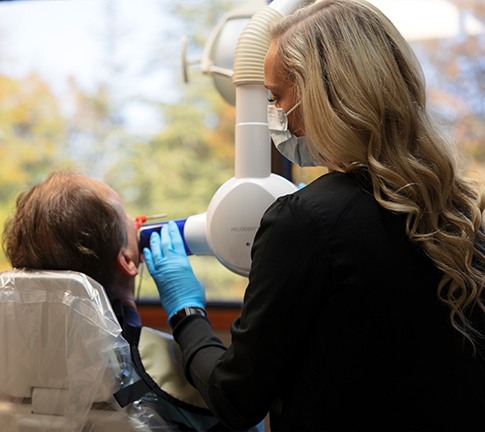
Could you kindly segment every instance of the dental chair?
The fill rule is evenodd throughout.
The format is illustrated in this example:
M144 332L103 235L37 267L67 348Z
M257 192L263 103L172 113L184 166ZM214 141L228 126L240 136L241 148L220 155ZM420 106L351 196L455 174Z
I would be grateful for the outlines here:
M131 379L130 367L131 363L129 345L121 335L121 330L104 290L98 283L81 273L65 271L35 271L13 270L0 273L0 430L11 432L63 431L86 432L125 432L154 430L147 425L143 412L138 416L126 409L120 409L112 395Z

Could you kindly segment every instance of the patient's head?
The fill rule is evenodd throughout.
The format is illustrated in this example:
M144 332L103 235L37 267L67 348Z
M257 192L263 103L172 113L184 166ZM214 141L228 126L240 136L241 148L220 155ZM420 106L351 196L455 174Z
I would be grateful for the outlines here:
M123 300L124 292L128 286L132 292L140 258L138 247L135 226L125 211L119 195L106 184L77 173L58 171L53 173L45 180L18 197L15 215L6 223L3 239L5 252L13 267L18 268L79 271L90 276L104 286L110 296Z

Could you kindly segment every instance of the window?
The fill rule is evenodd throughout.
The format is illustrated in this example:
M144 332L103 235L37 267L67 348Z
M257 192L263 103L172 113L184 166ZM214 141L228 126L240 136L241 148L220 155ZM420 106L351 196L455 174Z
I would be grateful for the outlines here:
M12 212L17 194L42 179L53 169L70 168L103 180L119 191L132 216L166 213L166 219L178 219L205 211L215 190L234 174L234 108L219 96L211 78L195 67L189 70L190 83L184 83L181 70L182 37L187 37L187 58L200 58L205 41L221 15L244 1L218 0L205 1L139 0L69 0L58 2L37 0L0 2L0 156L9 162L1 169L0 226ZM194 257L193 266L206 287L209 300L240 301L247 280L229 271L212 257ZM146 269L139 281L141 298L157 297L156 289ZM0 270L8 267L5 257L0 255Z

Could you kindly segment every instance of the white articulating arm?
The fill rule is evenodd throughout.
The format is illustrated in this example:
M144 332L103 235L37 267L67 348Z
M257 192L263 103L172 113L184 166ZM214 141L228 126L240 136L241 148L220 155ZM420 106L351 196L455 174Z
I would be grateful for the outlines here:
M188 217L181 229L186 245L190 252L196 255L214 255L222 264L235 273L247 276L251 265L250 251L262 216L268 207L280 196L292 193L297 189L295 185L281 176L271 173L271 146L267 121L267 92L264 86L263 63L270 42L268 27L271 22L293 12L296 8L309 1L299 0L276 0L262 7L254 14L242 31L237 43L234 56L232 82L235 87L236 120L235 129L235 176L227 181L217 190L208 206L207 212ZM204 71L228 78L227 65L219 67L207 57L214 47L206 47L202 67ZM208 42L212 44L217 40L217 35L211 35ZM226 100L231 100L224 82ZM241 18L236 10L231 16ZM218 25L216 29L221 32L224 26Z

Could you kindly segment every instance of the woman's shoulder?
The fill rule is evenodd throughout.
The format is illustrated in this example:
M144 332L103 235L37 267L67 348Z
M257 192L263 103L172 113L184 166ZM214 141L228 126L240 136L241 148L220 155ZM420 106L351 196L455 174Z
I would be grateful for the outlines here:
M346 191L351 192L355 192L359 190L371 190L370 181L365 173L356 172L354 173L349 173L334 171L323 175L298 191L304 194L309 192L313 193L318 192L326 194L324 195L340 194Z
M352 211L356 203L359 203L360 211L367 206L375 207L376 203L372 194L368 192L364 186L351 175L339 172L332 172L322 176L311 183L292 194L281 197L267 210L264 221L271 220L280 224L292 225L297 220L299 225L318 225L323 224L330 226L337 224L342 215Z
M343 211L350 206L357 200L369 201L370 205L374 205L375 200L372 194L372 188L370 183L366 180L365 176L358 176L354 174L339 172L331 172L322 176L293 194L292 200L300 200L310 206L317 208L328 208L329 206L337 212Z

